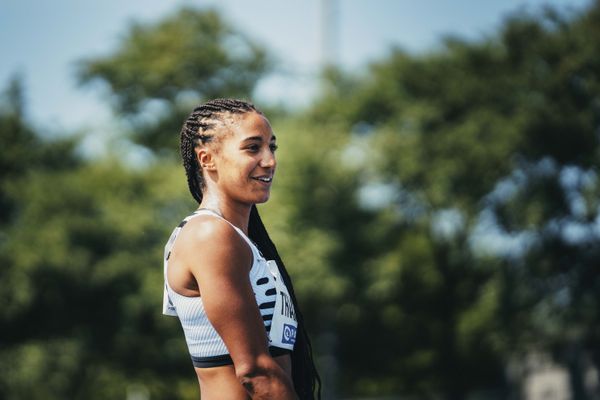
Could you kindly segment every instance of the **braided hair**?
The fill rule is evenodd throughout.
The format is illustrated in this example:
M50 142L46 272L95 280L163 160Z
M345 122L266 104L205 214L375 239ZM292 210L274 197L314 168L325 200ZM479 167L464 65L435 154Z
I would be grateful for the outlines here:
M197 202L201 204L205 187L203 175L194 150L196 146L214 141L214 130L217 124L224 123L224 119L229 115L239 115L252 112L265 115L252 104L245 101L233 99L216 99L207 102L195 108L185 121L181 130L180 143L181 154L190 192ZM301 399L315 399L315 388L317 392L317 398L321 399L321 381L313 360L311 343L305 328L304 320L299 308L290 277L282 261L274 244L268 234L255 205L252 205L248 229L249 236L266 258L275 260L280 269L281 276L288 290L295 309L298 326L298 331L292 357L292 377L295 390Z

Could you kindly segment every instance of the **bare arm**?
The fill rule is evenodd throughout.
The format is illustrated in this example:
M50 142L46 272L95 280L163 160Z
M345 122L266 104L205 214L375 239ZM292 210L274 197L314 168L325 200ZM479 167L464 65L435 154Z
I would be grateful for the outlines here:
M233 361L237 377L252 399L297 399L291 380L270 355L268 351L268 339L266 335L263 321L257 306L248 275L252 260L252 253L247 244L233 228L224 221L209 216L200 223L190 223L184 244L184 258L198 284L207 316L223 340L229 351Z

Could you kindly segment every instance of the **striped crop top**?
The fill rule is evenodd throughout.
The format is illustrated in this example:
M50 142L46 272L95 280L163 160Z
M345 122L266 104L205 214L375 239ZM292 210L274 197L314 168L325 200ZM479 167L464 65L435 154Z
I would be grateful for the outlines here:
M173 231L164 249L164 279L163 314L178 317L182 326L190 355L194 366L201 368L213 367L232 364L232 360L223 341L210 322L206 314L201 297L194 297L184 296L176 292L170 287L167 277L168 263L172 248L181 230L189 220L199 215L212 215L223 218L212 210L204 209L199 209L183 220ZM265 259L256 246L239 228L230 223L251 248L253 260L249 273L249 277L256 301L265 326L265 333L269 339L269 351L272 356L282 355L290 352L294 347L297 325L294 309L287 289L280 278L276 263Z

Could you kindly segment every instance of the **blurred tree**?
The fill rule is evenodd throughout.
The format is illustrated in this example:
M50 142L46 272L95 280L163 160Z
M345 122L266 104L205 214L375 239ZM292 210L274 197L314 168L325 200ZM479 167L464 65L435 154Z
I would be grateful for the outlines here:
M154 150L165 150L169 152L177 148L177 134L183 120L194 105L205 99L220 97L249 97L257 81L269 70L270 61L264 48L232 28L217 11L201 10L185 7L155 23L132 23L114 53L106 56L86 59L79 63L78 76L80 84L89 84L96 81L104 83L108 90L110 100L119 115L128 118L136 141Z
M0 270L0 297L5 305L0 316L0 397L8 399L88 399L123 398L139 382L153 399L197 398L198 391L179 326L175 320L162 317L159 312L161 299L155 290L162 287L162 248L174 224L194 207L186 188L183 170L169 158L161 159L160 168L147 163L139 169L129 168L124 150L113 145L105 159L83 160L77 156L78 139L44 141L26 121L21 85L16 81L10 85L0 110L1 182L0 260L9 267ZM113 56L80 62L79 77L81 84L102 79L113 90L112 101L119 116L126 119L125 129L135 132L131 136L156 150L168 145L170 154L176 152L180 125L192 102L215 96L247 96L268 64L264 50L229 28L216 12L184 9L154 25L134 25Z
M272 119L280 146L278 171L271 201L259 208L291 272L315 343L328 397L366 395L411 395L423 398L519 398L505 371L508 360L525 356L532 349L552 352L569 369L575 398L584 399L583 360L586 354L599 366L600 236L598 160L600 4L595 3L582 13L567 15L548 9L544 15L516 15L506 20L498 33L476 43L448 37L441 48L416 56L397 49L370 67L367 76L351 76L338 70L326 70L327 90L306 114ZM217 12L184 9L154 24L133 24L113 54L80 62L78 77L81 83L105 82L114 109L133 139L155 151L161 165L133 169L113 154L98 160L81 160L76 154L77 140L43 141L26 120L19 81L10 84L0 110L0 259L8 267L0 270L0 297L5 305L0 316L0 397L10 399L121 398L139 382L157 399L197 398L197 388L177 322L159 315L162 282L161 251L170 229L193 207L182 172L170 156L176 151L180 123L196 101L219 96L247 96L270 65L263 49L226 25Z
M446 398L463 398L473 390L505 385L501 367L510 357L535 349L553 352L562 363L570 368L574 395L583 399L582 354L591 353L598 368L598 274L600 237L597 171L600 153L597 133L600 122L598 34L600 3L578 14L564 15L550 8L541 15L516 14L506 20L498 35L476 43L448 37L442 49L417 57L395 48L387 59L374 64L365 78L335 78L343 83L315 104L310 115L322 124L333 119L366 136L368 161L364 174L365 187L389 198L382 210L392 214L385 237L395 237L397 242L381 241L382 256L367 265L373 270L372 298L358 299L356 308L377 306L366 312L370 319L363 337L381 332L385 350L376 353L370 349L353 365L349 356L345 361L348 385L361 381L360 362L370 355L382 368L374 370L370 387L380 392L386 375L390 378L386 391L444 393ZM384 322L394 324L396 335L385 329ZM344 347L356 354L358 341ZM502 389L496 394L502 398L510 394ZM411 328L420 330L410 337Z
M29 165L28 158L29 152L35 149L35 136L29 127L25 125L23 113L23 105L22 84L20 79L14 78L2 95L0 106L0 140L2 145L1 149L0 166L0 226L5 226L14 214L15 203L6 192L6 187L10 181L25 174Z
M169 324L159 313L161 299L155 293L162 280L162 271L157 265L169 223L173 218L173 202L185 187L171 184L174 168L137 172L128 171L115 159L69 171L30 170L28 178L12 185L22 208L20 217L10 230L5 249L10 256L10 271L14 277L8 285L15 293L4 313L7 320L2 330L4 350L1 354L4 371L2 385L13 398L43 398L47 399L124 397L128 386L136 382L144 383L153 397L169 399L181 398L175 386L168 385L164 380L148 380L149 376L161 374L168 380L176 382L187 372L188 359L184 343L167 339L178 337L178 324ZM187 387L194 387L191 374Z
M75 144L74 139L68 139L45 141L35 134L34 130L26 120L23 90L23 79L17 76L10 80L7 87L0 96L0 226L7 224L15 217L18 205L11 196L8 189L10 183L26 176L29 170L43 165L52 168L67 168L77 165L77 159L73 156L64 156L70 154Z
M0 100L0 198L2 202L0 226L0 260L4 266L0 271L0 296L3 306L0 316L0 399L124 398L128 386L137 381L143 382L155 398L192 398L198 395L193 378L184 379L188 357L183 343L168 339L178 336L177 324L170 324L156 312L160 307L160 299L153 294L161 285L162 271L155 267L171 222L186 212L190 205L184 200L185 182L170 178L173 173L180 175L179 167L165 163L159 170L130 171L120 160L84 161L77 154L77 138L42 139L26 120L21 80L14 79ZM176 386L161 381L147 382L158 371Z
M339 309L350 299L358 295L362 289L361 265L365 263L372 251L372 242L363 240L364 234L360 227L366 226L373 215L371 211L361 209L358 203L357 193L360 182L356 173L357 167L348 159L345 150L349 142L349 134L334 123L323 125L316 129L313 121L300 116L282 120L272 119L273 128L278 138L278 163L272 195L268 203L258 207L293 279L294 284L309 331L312 335L313 347L324 383L324 398L336 398L335 382L338 374L340 345Z

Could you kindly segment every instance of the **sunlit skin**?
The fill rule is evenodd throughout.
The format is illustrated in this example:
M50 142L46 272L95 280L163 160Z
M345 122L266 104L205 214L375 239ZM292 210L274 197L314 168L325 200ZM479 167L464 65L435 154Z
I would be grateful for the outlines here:
M257 113L250 113L233 117L224 127L220 127L215 135L217 143L211 144L196 149L199 164L203 166L206 187L200 207L204 207L219 210L225 218L246 232L249 217L250 209L253 204L264 203L269 199L272 182L263 182L255 178L262 177L274 178L276 166L275 152L276 148L276 140L268 120L263 116Z
M207 316L225 343L235 365L210 368L196 368L202 400L231 399L295 399L291 377L291 360L289 355L272 358L268 352L268 341L248 276L253 257L249 246L228 223L214 216L202 215L191 220L182 230L172 250L167 274L169 283L173 290L185 296L201 296ZM275 138L268 120L262 115L254 112L232 117L224 125L217 128L214 142L196 148L196 156L205 178L206 186L200 207L214 210L247 234L250 211L253 204L266 202L269 198L272 181L276 168L275 149Z

